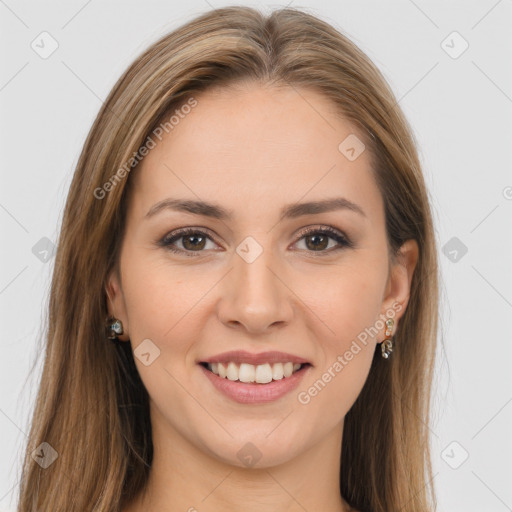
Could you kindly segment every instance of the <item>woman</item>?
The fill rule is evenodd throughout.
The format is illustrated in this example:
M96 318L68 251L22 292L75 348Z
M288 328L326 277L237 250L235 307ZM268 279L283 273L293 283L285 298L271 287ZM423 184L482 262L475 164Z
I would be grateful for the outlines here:
M438 276L435 238L427 192L410 129L381 73L354 44L328 24L297 9L281 9L267 16L245 6L212 10L159 40L135 61L115 85L93 125L76 168L65 209L51 290L45 363L20 486L19 511L50 510L54 511L231 510L427 511L435 508L427 426L438 317Z

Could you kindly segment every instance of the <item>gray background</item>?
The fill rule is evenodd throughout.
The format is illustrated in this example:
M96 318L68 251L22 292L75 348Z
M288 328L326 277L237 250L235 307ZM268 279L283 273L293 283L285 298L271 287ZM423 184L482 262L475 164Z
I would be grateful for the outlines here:
M414 130L432 199L444 282L442 293L442 319L431 431L435 484L441 512L512 511L512 382L511 375L512 261L512 116L512 0L442 2L438 1L326 1L290 2L293 7L304 7L343 31L370 56L389 81ZM81 147L103 99L132 59L163 34L210 8L231 4L218 1L153 1L73 0L66 3L0 0L0 47L3 53L0 74L1 163L0 220L2 231L0 278L1 343L0 362L0 512L15 511L19 466L39 374L29 374L30 364L39 357L35 341L41 333L54 259L50 248L57 238L65 198ZM54 54L42 59L40 53L51 48L50 36L39 36L44 30L59 44ZM267 11L280 4L241 2Z

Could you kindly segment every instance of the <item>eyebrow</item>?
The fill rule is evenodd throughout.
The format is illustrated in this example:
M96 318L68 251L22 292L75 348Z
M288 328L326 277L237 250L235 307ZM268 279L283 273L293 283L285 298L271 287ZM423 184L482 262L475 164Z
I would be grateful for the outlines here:
M180 211L197 215L210 217L224 221L232 220L234 212L223 207L217 204L197 200L166 198L152 206L145 216L145 218L151 218L159 212L166 210ZM322 213L339 210L348 210L357 213L365 218L366 215L362 208L358 205L345 198L332 198L328 199L301 203L290 204L283 207L280 213L280 221L287 219L294 219L302 216Z

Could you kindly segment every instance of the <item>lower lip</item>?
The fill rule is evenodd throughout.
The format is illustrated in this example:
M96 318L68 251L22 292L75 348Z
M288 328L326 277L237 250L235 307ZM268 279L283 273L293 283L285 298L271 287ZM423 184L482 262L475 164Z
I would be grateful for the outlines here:
M201 365L199 365L205 375L215 387L219 391L236 402L246 404L268 403L277 400L295 389L312 366L306 365L294 373L289 377L284 377L280 380L272 381L266 384L252 383L245 383L238 381L232 381L226 378L222 378Z

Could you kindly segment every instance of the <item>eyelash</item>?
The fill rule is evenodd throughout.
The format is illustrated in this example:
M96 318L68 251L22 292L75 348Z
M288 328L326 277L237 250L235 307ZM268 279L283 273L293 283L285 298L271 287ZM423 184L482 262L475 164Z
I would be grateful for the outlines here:
M345 248L353 248L353 244L348 237L337 230L328 226L320 227L308 228L302 231L295 243L312 234L321 234L326 235L338 242L339 246L331 249L319 251L309 251L315 256L324 256ZM173 247L172 244L179 239L192 234L204 236L215 242L208 234L207 232L196 228L183 228L167 235L158 242L158 245L174 253L184 254L188 257L197 257L193 252L199 253L205 251L189 251Z

